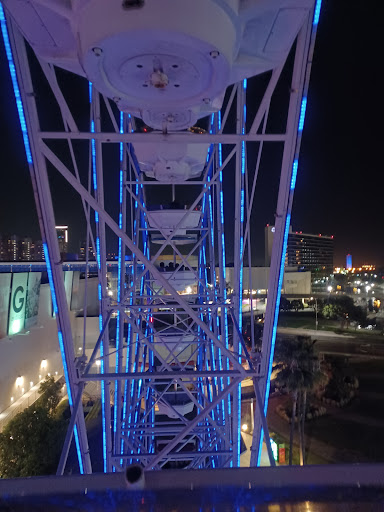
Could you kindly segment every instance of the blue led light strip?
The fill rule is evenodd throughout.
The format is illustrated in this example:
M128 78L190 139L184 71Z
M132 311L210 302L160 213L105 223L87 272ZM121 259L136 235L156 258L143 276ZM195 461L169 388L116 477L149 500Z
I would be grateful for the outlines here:
M275 308L271 341L271 354L268 366L264 407L264 414L267 415L268 405L268 400L270 388L270 377L272 370L273 359L276 337L281 295L281 290L283 282L285 260L291 217L291 213L287 213L284 232L283 244L279 272L278 284L276 302ZM261 429L259 449L257 465L260 466L260 461L264 431Z
M28 164L33 164L32 156L23 105L17 78L16 70L9 38L6 20L2 5L0 2L0 24L7 58L19 117L26 154ZM58 315L58 308L55 288L53 279L51 263L48 246L44 242L43 248L47 269L54 311L56 316ZM65 378L67 385L67 390L69 405L73 406L72 392L69 379L67 363L62 332L58 328L58 337L60 350L62 358ZM82 474L84 474L83 464L77 427L75 423L74 430L74 434L80 472Z
M132 333L132 328L130 323L128 323L127 342L126 360L125 371L127 374L130 370L131 362L131 352L130 348ZM131 382L125 381L124 390L123 411L122 426L124 426L126 421L127 413L127 404L128 390L128 386L131 387ZM133 303L133 293L132 289L133 283L132 279L133 273L133 265L129 267L131 276L130 282L130 286L131 290L129 293L129 304L132 305ZM123 453L124 445L124 441L122 437L121 442L121 453ZM128 436L128 432L126 435Z
M210 229L209 235L210 239L210 254L214 253L215 249L214 238L213 215L212 189L211 186L207 192L208 194L208 205ZM214 347L213 342L209 339L209 353L211 364L211 370L215 372L216 366L215 354L217 354L220 366L220 349ZM217 397L217 389L218 379L214 378L211 382L210 384L207 378L207 388L210 401L212 396ZM211 280L213 285L215 302L217 302L215 265L213 264L211 258L210 272ZM214 421L218 422L222 412L220 404L217 404L216 411L212 409L211 416ZM206 257L205 253L206 249L206 245L204 240L204 250L205 280L206 295L208 299L208 282L206 268ZM213 163L207 173L207 181L210 182L213 169ZM213 133L214 123L214 116L212 113L211 120L211 124L210 133ZM212 145L208 152L207 160L209 160L214 149ZM212 317L211 312L208 312L208 321L211 327ZM213 431L213 436L216 429L209 429L209 437L211 437L211 430ZM215 459L212 459L212 466L215 467L216 465ZM216 452L218 449L218 445L216 441L215 448ZM207 217L207 227L208 225L208 215ZM217 317L217 326L219 325ZM208 361L206 361L206 365L208 365Z
M205 250L204 245L206 242L206 237L200 246L199 255L199 280L198 284L199 296L199 304L203 304L206 291L202 285L205 265ZM206 343L199 343L199 346L197 356L197 369L201 370L205 369L206 351ZM203 405L202 397L206 394L203 387L204 383L203 379L198 379L198 387L199 391L198 398L199 404ZM202 204L202 211L204 214L201 223L201 228L204 228L206 216L205 211L206 197L204 193ZM200 326L198 326L198 340L202 339L206 340L206 335L202 331ZM200 307L199 312L200 321L204 321L203 311ZM201 448L203 440L199 439L199 447ZM199 426L203 424L200 421Z
M220 182L219 195L219 204L220 212L218 220L221 224L221 238L218 237L218 248L221 248L223 256L222 265L224 265L224 276L225 274L224 231L223 211L221 183ZM212 191L211 189L209 197L210 218L211 226L211 245L210 250L214 250L213 216L213 206ZM220 417L223 427L225 424L225 407L226 399L224 399L217 405L217 415L216 422ZM218 392L222 392L224 388L224 378L213 378L214 386L214 396L216 396ZM212 347L217 358L219 371L223 369L222 358L222 352L220 347ZM225 328L222 334L220 332L220 319L216 310L216 319L217 337L221 342L225 337ZM218 300L218 296L216 284L216 271L214 268L211 278L214 288L214 297L216 304ZM215 130L215 132L219 131L221 127L221 112L219 111L216 119L216 123L211 123ZM216 163L220 168L222 164L222 148L220 143L217 152L218 159ZM222 445L223 439L220 439L219 443L216 443L215 448L216 452L219 448L218 444ZM221 308L221 313L223 316L226 308ZM222 170L219 174L219 179L222 180ZM213 164L210 171L213 172ZM224 294L226 291L224 283ZM210 182L210 177L207 178ZM213 360L213 355L211 357Z
M48 276L50 287L53 306L54 311L56 316L58 315L58 308L55 288L53 279L50 255L47 243L43 243L43 248L47 269ZM73 401L72 390L70 385L67 362L62 331L58 329L58 335L59 345L63 363L64 373L65 378L67 386L68 401L71 408L73 407ZM74 432L75 441L80 471L81 474L84 474L84 471L81 452L80 445L77 428L77 425L75 425Z
M298 168L298 161L296 158L293 163L292 170L292 175L291 180L290 189L292 192L295 188L297 176Z
M141 392L142 384L142 380L129 383L130 393L130 405L127 419L127 407L128 383L126 380L124 391L123 416L124 425L126 421L130 424L132 420L132 416L136 417L139 412L140 402L138 405L138 397ZM135 353L133 365L133 372L136 372L139 362L139 338L136 334ZM143 252L149 256L149 244L145 235L143 239L144 247ZM131 360L130 350L127 349L126 369L127 373L131 363L130 358ZM137 242L137 221L135 217L133 229L133 239ZM139 192L143 192L143 186L141 185L139 190L139 185L137 182L135 189L135 193L136 197L139 197ZM140 214L140 223L146 225L145 217L141 211ZM144 291L144 277L142 275L140 289L142 295ZM137 160L134 154L132 154L133 160L139 173L139 168ZM131 327L129 323L128 330L128 346L130 343ZM134 437L134 432L126 433L127 437L132 437L132 442ZM133 295L132 290L130 293L130 302L132 305ZM135 212L137 209L138 203L135 199ZM123 440L122 438L121 447L121 452L123 452ZM136 404L136 410L133 409L133 404ZM141 204L145 207L143 199Z
M124 185L123 180L124 174L123 169L124 145L121 141L119 144L120 163L119 184L119 205L120 209L119 214L119 228L122 229L123 225L123 193ZM125 272L125 251L123 252L123 247L121 238L119 236L118 243L118 265L117 288L117 301L120 302L121 298L121 283L122 269L123 267ZM116 349L115 370L117 374L119 371L120 349L120 336L124 334L120 332L120 310L118 310L116 320ZM114 417L114 432L116 440L118 417L117 415L120 402L119 391L120 385L118 379L115 382L115 394ZM124 134L124 116L123 112L120 112L120 134Z
M241 185L240 208L240 238L239 281L239 302L238 321L240 333L242 330L242 301L243 279L243 257L242 259L244 243L243 232L245 204L245 189L244 191L245 181L246 153L246 144L244 140L242 140L241 145ZM247 81L245 78L242 84L244 97L243 116L241 129L241 133L245 136L246 112L246 100L245 98L247 86ZM238 458L234 465L239 468L240 464L241 438L240 432L233 433L236 437ZM241 424L241 383L239 383L237 391L239 399L238 402L238 409L236 412L239 427ZM241 347L239 344L239 362L241 365Z
M2 34L7 58L12 82L18 113L26 154L28 164L33 164L32 156L28 134L24 110L17 78L16 69L11 48L7 26L6 19L2 5L0 2L0 21Z
M220 187L220 214L221 230L222 234L221 238L222 252L222 259L223 273L222 277L224 285L223 289L224 295L224 303L227 299L226 280L226 262L225 245L224 222L224 208L223 185L223 171L220 171L219 175ZM229 347L229 343L228 320L227 309L225 306L222 310L224 313L224 340L225 348L228 349ZM222 165L222 144L220 143L218 148L219 166L220 168ZM228 419L231 415L231 403L229 397L227 397ZM218 126L219 132L221 129L221 110L218 113ZM226 355L225 362L225 369L229 370L230 367L228 358ZM230 382L229 376L227 379L227 386Z
M298 155L302 132L304 126L307 103L307 98L306 93L308 86L309 74L307 74L307 81L304 85L304 91L301 102L297 133L296 152L292 167L290 185L290 195L288 203L287 213L285 222L283 243L282 252L280 256L280 264L276 302L273 321L271 342L270 359L268 365L268 370L266 384L266 390L264 398L264 414L267 415L269 393L270 389L270 379L272 368L279 310L281 295L281 290L283 282L284 268L287 248L289 229L291 219L290 206L295 188L298 169ZM316 3L314 13L312 35L311 35L313 45L315 37L321 9L321 0L317 0ZM259 441L259 445L257 466L260 466L260 461L263 436L263 429L261 429L261 433Z
M106 400L107 400L105 387L105 383L102 379L101 384L102 419L103 454L104 472L105 474L108 470L107 463L107 439L105 409ZM95 196L97 193L97 175L96 152L96 148L95 139L91 139L92 170L93 180L93 185ZM101 270L101 251L99 233L99 217L98 212L95 211L96 235L96 257L99 273ZM91 133L95 133L95 125L93 117L92 105L93 95L93 86L91 82L89 82L89 97L91 117L90 128ZM99 321L99 331L101 332L103 327L102 304L102 291L100 282L99 281L98 290L98 297L100 306ZM100 346L100 373L105 374L104 349L104 341L101 341Z
M129 349L131 342L132 332L132 328L130 323L128 323L127 340L126 360L125 365L125 371L127 374L131 366L131 350ZM127 414L127 409L128 387L131 389L131 382L125 380L124 387L123 409L122 416L122 427L124 427L126 422ZM133 258L132 265L128 268L131 276L129 283L130 290L129 295L129 304L132 305L133 303L133 291L132 289L133 283L132 279L133 275L133 266L135 262L135 256L133 253ZM122 454L124 453L124 440L122 436L120 449ZM128 121L130 127L131 125L131 116L132 115L128 114ZM132 145L129 145L129 151L132 152ZM135 239L134 233L132 235L133 239ZM131 127L131 133L134 131ZM128 438L128 433L126 435Z
M298 131L301 132L303 130L306 112L307 102L307 98L305 95L302 99L300 111L299 122L298 127Z
M285 259L287 248L288 237L291 218L291 214L289 212L286 217L286 221L285 225L283 243L282 254L280 264L277 295L275 310L274 315L274 319L272 335L272 340L273 344L271 348L272 355L274 352L274 348L276 337L278 319L282 285L283 283ZM270 375L272 368L273 358L269 360L268 375ZM267 387L266 396L270 395L269 394L270 384L270 378L267 382ZM268 413L267 412L268 403L266 401L264 413Z
M141 406L141 402L140 398L142 390L143 384L143 380L141 379L137 382L135 382L136 386L135 403L136 405L134 417L134 424L137 425ZM140 370L141 373L144 373L147 351L147 346L145 346L142 355L142 360ZM143 273L141 277L140 284L140 295L143 296L145 287L145 273ZM145 234L143 241L143 253L147 255L147 240L146 233L144 232L142 233ZM140 227L145 226L144 214L140 210ZM137 335L137 366L139 363L139 358L140 354L139 347L139 338ZM139 199L142 205L144 204L143 199L143 187L141 184L140 189L140 194ZM139 436L139 443L141 443L143 435ZM142 452L139 444L138 453ZM148 326L148 314L146 317L147 324ZM147 336L147 327L144 335ZM135 432L133 432L133 441L135 436ZM141 312L141 308L139 308L138 312ZM141 323L140 325L140 331L141 329Z
M323 0L317 0L314 13L313 24L315 26L318 24L320 16L322 1Z

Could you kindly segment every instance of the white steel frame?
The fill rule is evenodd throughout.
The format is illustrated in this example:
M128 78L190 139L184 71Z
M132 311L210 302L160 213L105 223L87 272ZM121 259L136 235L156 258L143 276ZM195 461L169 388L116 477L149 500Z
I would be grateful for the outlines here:
M60 87L54 67L41 61L41 66L61 111L64 131L41 131L25 41L12 21L8 19L8 33L2 19L3 35L9 33L8 57L15 66L13 78L23 132L28 143L27 154L43 240L72 412L72 416L57 474L63 474L71 441L74 433L81 473L92 472L84 419L80 405L84 385L89 381L101 381L104 472L120 471L132 462L138 461L147 469L158 469L181 460L187 468L239 466L240 457L240 429L241 381L249 376L253 379L257 401L250 465L259 464L262 438L266 438L270 462L274 464L266 421L269 387L286 247L312 56L320 7L318 0L302 25L297 39L286 129L282 134L266 134L269 109L284 63L274 70L252 123L246 121L247 80L233 85L225 110L211 117L208 134L163 134L135 132L135 120L128 114L118 114L114 105L90 86L90 119L88 132L81 132ZM87 226L87 248L90 240L96 254L99 278L100 332L88 362L85 356L86 317L84 321L84 341L82 357L75 357L47 171L48 161L81 197ZM252 240L251 218L263 146L276 142L284 145L264 332L261 353L248 352L242 337L242 278L244 256L251 262ZM170 235L149 226L150 211L146 199L149 188L164 184L143 179L134 152L136 142L157 142L163 144L179 142L211 144L206 166L201 179L191 182L177 181L174 186L200 186L200 191ZM118 145L120 154L119 187L119 219L113 219L104 207L104 187L103 148L105 144ZM158 259L167 247L195 277L198 291L197 296L180 295L158 267ZM106 229L115 235L119 245L118 295L113 299L107 294ZM177 243L177 230L196 207L201 207L201 221L194 231L195 241L185 249ZM223 203L231 191L223 191L223 174L235 162L234 220L225 227ZM227 297L225 277L226 255L224 234L233 228L235 285L231 296ZM87 186L82 183L72 141L88 141L90 157ZM170 326L181 331L181 341L192 353L187 361L181 361L167 342ZM169 398L173 386L194 404L194 416L187 418L180 413ZM50 142L59 139L67 142L73 172L50 147ZM174 323L165 320L163 328L156 328L151 321L161 305L174 315ZM175 418L159 422L154 411L159 402L167 405ZM247 146L259 144L255 171L247 168ZM113 351L109 344L108 326L112 316L116 316L116 347ZM236 108L236 133L228 133L226 125L231 108ZM165 240L159 245L149 243L154 231ZM157 348L158 338L163 348L168 346L169 356L163 357ZM125 255L132 257L132 271L126 272ZM189 262L191 255L200 259L197 269ZM124 346L124 323L128 325L127 347ZM228 318L234 326L231 340L228 333ZM193 371L187 371L188 361L193 361ZM110 395L115 408L111 417ZM180 269L174 269L172 278L181 273ZM100 361L100 373L96 371L96 361ZM224 144L228 155L222 160Z

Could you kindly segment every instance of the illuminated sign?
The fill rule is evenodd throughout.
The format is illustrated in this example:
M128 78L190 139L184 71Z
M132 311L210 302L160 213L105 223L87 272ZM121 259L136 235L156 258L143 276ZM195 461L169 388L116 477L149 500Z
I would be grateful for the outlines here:
M39 306L40 288L41 278L41 272L29 272L28 279L28 286L26 302L25 319L25 328L28 329L37 323L38 314Z
M278 461L278 446L276 442L271 438L270 439L271 447L274 459L276 460L274 461Z
M25 323L25 315L26 303L27 287L28 273L17 273L12 275L12 288L9 312L8 335L14 335L24 329Z
M9 313L9 300L11 281L11 273L0 274L0 339L6 337L8 332L7 331L8 319Z

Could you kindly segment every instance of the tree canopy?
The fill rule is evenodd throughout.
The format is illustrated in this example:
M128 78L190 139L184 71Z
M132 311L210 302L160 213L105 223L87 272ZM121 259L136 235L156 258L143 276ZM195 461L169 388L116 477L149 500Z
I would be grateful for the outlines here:
M275 356L277 374L276 379L279 384L287 388L289 392L302 390L304 389L308 390L313 388L317 383L322 374L319 368L318 358L314 351L313 347L314 343L309 336L297 336L293 338L279 338L276 345Z
M289 463L292 464L292 448L297 406L298 404L298 425L300 441L300 460L303 465L305 458L304 426L306 414L306 409L307 393L311 391L319 384L325 380L325 376L320 369L319 361L317 356L314 352L314 343L309 336L297 336L292 338L288 337L284 338L279 338L276 345L275 358L276 363L274 368L277 372L276 381L279 385L287 389L292 399L292 411L290 435L290 450Z
M0 436L0 477L9 478L55 474L66 430L67 422L61 417L57 417L55 411L60 400L60 391L61 385L55 382L53 378L48 378L42 384L39 391L43 394L34 404L15 416L5 427Z

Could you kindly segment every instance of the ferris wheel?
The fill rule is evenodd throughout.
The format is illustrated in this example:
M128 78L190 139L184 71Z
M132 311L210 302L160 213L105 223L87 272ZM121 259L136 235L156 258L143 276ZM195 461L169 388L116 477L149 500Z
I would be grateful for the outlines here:
M1 25L37 208L72 415L57 474L63 474L73 437L81 473L92 473L91 458L82 406L83 391L90 381L99 383L102 409L100 442L102 446L104 472L123 471L128 465L139 464L146 469L239 467L241 449L241 381L251 379L256 399L250 465L258 466L264 439L273 465L266 415L287 242L314 45L322 1L318 0L74 0L3 0L0 10ZM98 271L98 333L91 332L84 303L83 345L80 351L74 344L55 227L55 198L58 192L50 187L50 175L60 174L69 210L75 200L81 204L87 251L95 254ZM262 341L256 339L253 313L250 317L250 340L246 345L243 335L243 290L248 288L251 313L253 309L252 263L255 249L254 229L259 172L266 149L280 155L277 189L261 191L274 203L275 229ZM112 275L107 255L111 246L117 249L117 273ZM283 75L290 76L286 94L275 96ZM270 112L279 110L279 130L271 129Z

